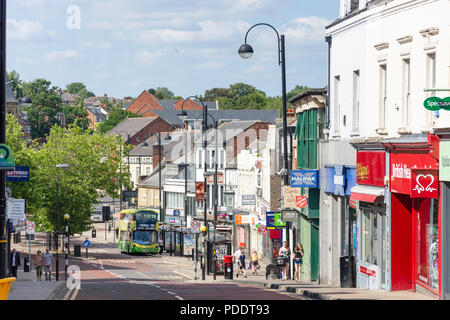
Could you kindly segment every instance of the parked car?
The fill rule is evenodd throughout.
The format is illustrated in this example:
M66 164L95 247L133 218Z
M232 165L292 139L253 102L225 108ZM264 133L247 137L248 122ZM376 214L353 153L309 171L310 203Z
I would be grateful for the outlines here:
M94 223L99 222L103 222L103 216L102 211L98 210L94 210L94 211L91 216L91 218Z

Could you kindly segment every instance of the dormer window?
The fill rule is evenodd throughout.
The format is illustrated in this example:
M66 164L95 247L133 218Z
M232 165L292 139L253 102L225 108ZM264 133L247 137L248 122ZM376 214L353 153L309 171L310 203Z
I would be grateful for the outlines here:
M359 7L359 0L350 0L350 12L354 12L353 11L358 9Z

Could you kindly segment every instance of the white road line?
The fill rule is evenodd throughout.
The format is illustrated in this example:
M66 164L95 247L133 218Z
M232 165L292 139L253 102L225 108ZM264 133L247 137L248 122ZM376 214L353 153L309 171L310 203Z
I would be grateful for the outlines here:
M187 278L191 280L194 280L194 278L185 274L181 273L177 271L173 271L173 273L175 273Z
M71 300L75 300L76 297L78 293L79 289L75 289L75 290L71 298Z
M184 299L176 295L175 297L180 300L184 300Z
M102 269L104 269L103 265L101 260L99 260L101 270Z
M65 294L64 299L65 300L67 300L71 293L73 289L72 287L70 290L69 288L69 291Z

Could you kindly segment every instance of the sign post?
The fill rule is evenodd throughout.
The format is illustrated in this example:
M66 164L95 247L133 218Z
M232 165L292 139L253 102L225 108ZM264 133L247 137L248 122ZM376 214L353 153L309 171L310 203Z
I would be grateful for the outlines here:
M88 258L88 248L90 245L91 244L89 240L87 238L83 243L83 244L86 249L86 258Z
M28 221L27 223L26 230L26 239L28 240L29 258L29 269L31 273L32 268L31 249L31 240L34 240L35 229L35 225L32 221Z

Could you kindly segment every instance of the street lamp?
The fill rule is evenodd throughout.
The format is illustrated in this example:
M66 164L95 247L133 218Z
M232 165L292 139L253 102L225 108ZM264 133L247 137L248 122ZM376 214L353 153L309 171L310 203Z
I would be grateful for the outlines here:
M202 99L198 97L194 96L190 96L184 99L182 103L180 112L178 113L178 117L183 120L187 118L187 114L185 110L184 112L183 106L186 101L191 98L194 98L200 102L203 108L203 127L202 131L203 137L203 147L205 151L204 170L204 174L206 171L206 157L207 141L206 132L208 128L207 121L207 116L208 112L207 105L205 105ZM204 226L207 226L208 222L207 221L207 187L206 189L207 183L206 175L204 178L204 200L205 198L204 205ZM205 260L206 262L207 252L207 238L205 238L204 247L204 251L206 255ZM202 280L205 280L205 273L202 269ZM204 264L203 267L204 269Z
M59 169L66 169L70 168L70 164L58 164L56 165L57 171L57 189L56 210L56 240L57 238L56 245L56 281L59 281L59 251L58 247L59 241L59 194Z
M164 217L162 207L161 205L162 201L162 195L161 197L162 192L161 165L161 132L157 132L159 133L157 135L153 134L149 134L149 137L155 136L157 138L158 142L158 150L159 154L158 158L159 174L159 204L160 220L163 224L163 230L165 235L164 224ZM171 137L168 132L164 140L169 141L171 140ZM148 145L145 141L143 142L144 146L148 146ZM170 254L172 257L172 252L170 249ZM165 241L165 236L164 239Z
M66 237L65 241L66 245L65 252L65 281L67 281L68 260L69 242L69 222L70 216L69 214L65 214L64 216L65 224L65 237Z
M248 34L254 27L262 25L267 26L273 29L277 35L278 39L278 52L279 54L278 59L281 66L282 76L282 94L283 116L283 136L284 158L284 168L289 171L288 162L287 135L287 123L286 104L287 106L286 97L286 83L285 50L285 36L283 35L280 36L278 32L272 25L265 23L259 23L252 26L247 32L245 36L245 43L239 48L238 52L241 57L245 59L250 58L253 54L253 49L247 42L247 38ZM289 185L288 175L284 175L284 185Z

